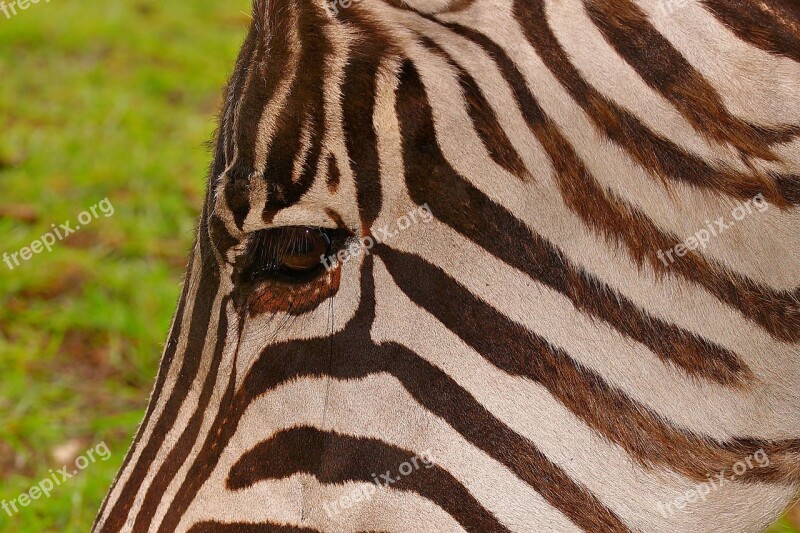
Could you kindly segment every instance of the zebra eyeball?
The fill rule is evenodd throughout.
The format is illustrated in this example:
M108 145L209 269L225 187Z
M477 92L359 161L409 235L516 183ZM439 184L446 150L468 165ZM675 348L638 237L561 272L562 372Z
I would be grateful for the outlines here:
M258 281L264 278L274 278L286 281L304 282L315 277L323 271L322 258L330 254L331 244L330 229L299 226L292 226L259 231L252 238L247 255L247 264L244 274L245 279L249 281Z
M279 260L283 267L288 270L295 271L308 271L317 268L321 263L321 259L329 250L330 240L323 231L310 228L289 228L286 230L292 233L288 238L292 245L284 250Z

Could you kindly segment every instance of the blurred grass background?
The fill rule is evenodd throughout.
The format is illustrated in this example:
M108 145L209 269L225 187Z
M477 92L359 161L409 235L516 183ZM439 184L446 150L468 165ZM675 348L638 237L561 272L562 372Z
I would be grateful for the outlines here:
M9 19L0 13L0 253L17 251L50 229L50 225L71 221L74 228L78 214L107 197L115 209L113 216L102 216L12 271L0 262L0 500L10 500L103 440L111 451L111 459L94 463L56 489L50 498L37 500L12 517L0 509L0 531L87 531L106 491L124 456L145 407L174 308L202 197L210 154L205 144L212 136L224 85L249 22L249 0L202 0L159 2L150 0L54 1L35 4Z
M0 262L0 500L10 500L102 441L113 453L108 461L97 461L53 491L51 498L36 500L11 518L0 509L0 532L87 531L124 455L144 410L174 308L202 197L210 154L204 143L211 138L225 82L248 24L249 0L162 2L148 0L54 1L33 5L9 19L0 12L0 254L16 252L49 230L51 225L76 220L78 214L107 197L115 209L112 217L101 216L56 245L52 252L37 255L13 270ZM800 533L800 512L774 526L770 533Z

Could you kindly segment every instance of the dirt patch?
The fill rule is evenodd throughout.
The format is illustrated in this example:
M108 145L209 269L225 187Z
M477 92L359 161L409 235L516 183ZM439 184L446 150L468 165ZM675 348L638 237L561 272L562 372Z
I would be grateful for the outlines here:
M19 292L19 297L29 300L33 299L46 300L54 300L66 296L70 296L78 294L82 291L84 285L90 276L86 271L76 265L66 266L64 271L56 277L49 279L38 285L26 288Z
M0 480L8 479L12 475L16 475L30 477L35 474L35 470L25 459L22 455L17 453L8 443L0 440Z
M27 224L34 224L41 218L36 207L29 204L6 204L4 205L0 205L0 218L4 218L13 220ZM0 169L6 168L11 165L9 162L6 167L4 161L0 157Z
M55 363L63 370L67 369L67 373L76 375L83 381L101 381L118 375L109 358L110 351L108 334L104 332L99 332L88 330L73 329L66 332L58 349Z
M64 238L63 243L70 248L83 250L93 248L103 243L102 242L97 233L93 231L81 228L81 229Z

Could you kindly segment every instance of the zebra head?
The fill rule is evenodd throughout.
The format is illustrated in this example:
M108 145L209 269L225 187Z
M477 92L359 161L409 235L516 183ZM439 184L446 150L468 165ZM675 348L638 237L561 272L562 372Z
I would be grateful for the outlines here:
M721 531L760 531L792 501L800 479L800 210L800 83L800 15L785 1L521 0L255 0L253 20L226 92L203 211L178 307L146 416L95 524L95 531Z

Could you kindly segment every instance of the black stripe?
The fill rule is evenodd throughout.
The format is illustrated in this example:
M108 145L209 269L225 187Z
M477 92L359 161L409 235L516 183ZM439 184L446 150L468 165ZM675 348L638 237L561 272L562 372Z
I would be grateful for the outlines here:
M501 125L494 110L486 98L478 83L447 53L429 38L422 36L421 40L422 44L433 53L443 58L454 71L462 91L462 97L474 127L480 139L493 161L520 180L528 180L532 179L525 165Z
M231 297L226 297L221 300L219 320L216 335L216 342L211 356L211 365L198 400L198 405L185 427L179 438L160 467L147 491L133 527L134 532L144 532L148 531L159 504L167 488L189 456L198 436L205 416L210 416L209 409L210 400L216 384L225 345L228 338L228 322L226 309Z
M293 80L288 97L277 118L278 125L271 142L263 177L267 186L267 201L263 218L268 223L277 211L295 204L310 187L316 177L326 126L326 118L324 91L324 81L329 74L327 64L332 47L324 29L328 20L322 13L322 8L308 0L300 0L298 26L300 46L300 56L296 75ZM297 180L293 179L295 156L302 151L303 124L310 120L311 145L302 172ZM269 12L283 12L273 6ZM278 65L279 69L285 69L285 65Z
M711 11L716 18L743 40L768 52L786 57L800 63L800 4L795 0L761 0L757 2L737 0L702 0L705 7Z
M204 230L199 234L200 256L204 262L199 281L199 287L188 333L188 339L177 381L155 426L117 501L101 531L119 531L123 526L144 480L157 456L166 436L176 420L182 404L197 374L210 322L215 298L219 289L220 279L208 236Z
M430 500L460 523L467 531L476 533L510 531L486 510L458 480L440 466L423 464L414 452L390 445L376 439L358 438L320 430L312 427L298 427L279 432L243 455L232 468L227 479L228 489L241 490L266 479L285 479L297 473L312 474L322 483L339 484L351 481L373 483L376 476L387 473L391 482L377 476L378 481L395 490L410 491ZM405 462L412 468L411 458L417 459L417 467L405 475L399 475L399 470Z
M389 52L388 37L378 28L364 17L355 8L342 11L342 20L360 28L365 35L352 44L344 76L342 95L343 126L347 150L355 180L358 206L364 235L369 234L369 229L378 216L382 205L382 198L377 137L373 122L375 110L378 79L381 62Z
M404 158L406 181L412 200L421 205L427 202L437 218L500 260L569 298L577 308L604 321L625 335L643 344L665 361L697 375L727 382L740 380L740 373L748 374L747 367L736 355L693 334L647 314L624 296L569 262L552 244L533 232L505 209L493 202L455 172L446 160L435 142L430 142L434 128L431 110L426 98L424 88L414 67L409 64L404 68L397 102L404 145Z

